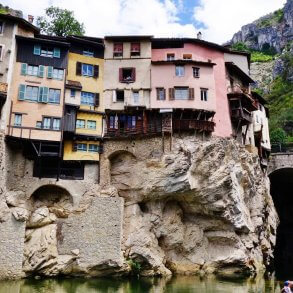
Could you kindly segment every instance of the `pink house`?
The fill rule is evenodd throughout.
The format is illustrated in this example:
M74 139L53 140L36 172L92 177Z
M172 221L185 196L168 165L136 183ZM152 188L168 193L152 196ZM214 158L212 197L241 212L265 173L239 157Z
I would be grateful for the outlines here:
M150 107L165 112L172 111L173 119L188 121L195 119L209 123L215 123L213 135L223 137L230 137L232 133L229 105L227 97L225 58L224 57L226 52L232 53L224 47L211 43L197 39L173 39L157 38L152 40L151 93Z

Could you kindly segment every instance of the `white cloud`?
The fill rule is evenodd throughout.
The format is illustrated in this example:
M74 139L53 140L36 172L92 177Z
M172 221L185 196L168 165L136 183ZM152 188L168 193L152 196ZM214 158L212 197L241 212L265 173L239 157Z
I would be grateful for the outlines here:
M176 37L180 37L184 36L195 37L198 30L195 28L194 24L182 24L178 17L180 10L184 8L184 4L191 0L164 0L163 2L159 0L82 0L78 1L72 0L39 0L35 1L21 0L2 0L3 4L23 11L25 15L30 14L36 16L44 14L45 8L51 5L73 10L77 19L85 24L86 31L86 35L101 37L105 35L126 34L148 34L157 36ZM221 43L227 40L244 25L267 13L271 12L281 7L285 0L200 0L200 6L194 9L190 8L190 12L196 20L204 23L207 29L201 29L204 39L215 42Z
M204 39L218 43L222 43L232 38L233 34L240 30L241 26L249 23L261 17L282 7L286 0L210 0L201 0L200 7L196 7L194 10L194 19L203 22L207 28L202 30Z

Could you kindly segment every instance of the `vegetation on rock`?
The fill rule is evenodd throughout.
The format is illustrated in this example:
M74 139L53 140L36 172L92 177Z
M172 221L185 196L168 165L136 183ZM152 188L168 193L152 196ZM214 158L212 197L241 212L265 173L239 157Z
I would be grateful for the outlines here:
M40 28L42 33L50 35L62 36L63 37L69 35L83 35L85 32L83 23L78 22L75 18L73 12L66 9L63 9L56 7L51 6L45 10L46 17L37 17L37 24Z
M271 14L267 17L265 17L261 19L260 20L257 25L259 26L257 27L264 28L268 27L281 23L284 17L284 13L283 9L280 9Z

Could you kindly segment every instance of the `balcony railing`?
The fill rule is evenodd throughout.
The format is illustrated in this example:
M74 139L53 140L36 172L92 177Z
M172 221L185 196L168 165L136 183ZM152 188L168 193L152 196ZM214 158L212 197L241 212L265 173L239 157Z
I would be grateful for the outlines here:
M211 121L207 121L192 119L174 119L173 122L173 129L174 131L178 131L197 130L212 132L214 131L214 129L215 123Z
M226 87L228 88L227 89L228 94L250 94L250 88L248 87L244 87L238 84L235 85Z

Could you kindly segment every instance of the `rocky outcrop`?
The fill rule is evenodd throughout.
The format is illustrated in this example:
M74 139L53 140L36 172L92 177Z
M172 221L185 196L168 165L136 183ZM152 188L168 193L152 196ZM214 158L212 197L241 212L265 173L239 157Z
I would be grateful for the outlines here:
M240 31L235 34L234 35L230 43L234 44L238 42L243 42L250 48L256 50L264 50L273 49L279 53L283 50L288 43L293 40L293 0L288 0L283 9L262 17L250 24L243 26Z
M143 276L181 274L215 274L234 276L253 274L265 269L273 257L272 253L275 242L278 218L269 192L268 179L259 166L258 157L250 153L235 141L228 139L211 139L204 142L193 136L181 138L173 137L172 150L162 152L161 138L156 138L127 142L105 142L105 157L101 162L101 167L109 177L105 184L94 184L81 195L78 202L72 200L70 193L60 187L62 183L40 186L30 197L23 191L17 189L6 191L2 201L0 230L4 236L0 241L0 252L4 253L3 262L8 264L10 254L18 268L17 277L35 275L54 276L58 275L85 276L123 275L131 273L139 273ZM11 254L11 238L18 253Z

